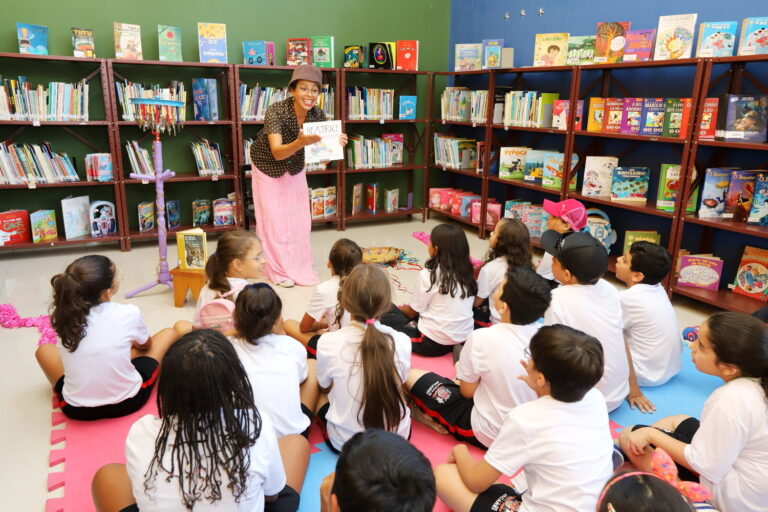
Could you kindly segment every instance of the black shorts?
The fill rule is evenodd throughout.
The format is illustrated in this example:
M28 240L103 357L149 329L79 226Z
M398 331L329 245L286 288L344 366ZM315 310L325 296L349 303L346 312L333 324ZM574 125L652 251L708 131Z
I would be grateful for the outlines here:
M317 412L315 416L315 421L320 428L325 442L329 449L334 453L338 455L341 452L335 448L331 442L327 430L327 414L329 410L330 404L329 402L321 407Z
M459 386L453 381L434 373L427 373L418 379L410 391L410 396L416 406L433 419L445 427L457 439L487 449L484 445L478 441L472 430L471 421L471 413L474 406L474 399L461 396Z
M54 391L57 405L68 418L85 421L109 418L123 417L139 410L148 400L157 377L159 369L159 362L153 358L146 356L140 356L131 360L133 365L141 376L143 381L138 393L134 396L118 403L92 407L73 406L65 402L62 393L65 376L61 377L54 387Z
M522 499L520 494L515 491L512 487L504 484L494 484L485 491L479 494L470 508L470 512L514 512L518 510L522 504Z
M455 345L444 345L437 342L425 335L420 333L418 337L411 337L412 347L412 352L425 357L438 357L453 352Z
M304 404L300 403L301 410L303 414L309 418L310 424L301 435L308 439L311 426L311 424L314 420L314 415L310 409Z
M311 337L308 341L306 346L307 354L307 359L316 359L317 349L318 342L321 336L320 334L316 334Z
M277 496L276 500L268 502L265 501L264 510L266 512L294 512L298 510L300 502L300 496L294 489L287 485L286 485ZM119 512L140 512L138 507L135 503L120 510Z
M487 298L482 301L481 305L477 307L473 307L474 327L476 329L488 327L492 325L489 299Z
M692 440L700 425L700 420L690 417L681 422L674 431L670 431L662 429L656 429L671 437L686 444L691 444ZM699 475L687 468L681 465L676 463L678 470L678 474L681 480L688 481L699 482ZM648 427L647 425L635 425L631 431L641 428Z

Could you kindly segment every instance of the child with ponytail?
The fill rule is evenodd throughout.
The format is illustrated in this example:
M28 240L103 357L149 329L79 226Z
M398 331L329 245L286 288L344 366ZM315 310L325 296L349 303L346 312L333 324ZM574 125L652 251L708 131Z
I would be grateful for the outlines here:
M620 435L621 447L636 467L646 471L650 468L652 448L657 446L668 452L678 466L681 479L699 481L713 491L712 505L721 510L730 511L763 510L768 502L768 327L757 318L742 313L720 312L711 316L702 324L697 342L692 343L692 359L698 371L721 378L726 383L713 392L704 404L701 421L682 415L665 418L650 426L638 425L626 428Z
M61 273L52 277L53 299L51 310L51 323L59 338L58 343L41 345L36 352L37 361L53 387L59 407L67 417L82 420L92 420L125 416L141 408L149 397L157 375L159 363L168 348L178 338L172 329L164 329L150 337L147 327L137 306L111 302L119 287L115 265L109 258L99 255L88 255L75 260Z
M411 344L408 336L383 325L378 320L390 308L391 290L388 278L382 269L372 264L361 264L354 268L343 284L341 290L341 307L351 315L351 323L336 331L322 334L317 345L317 375L319 386L326 391L319 399L317 414L322 426L327 444L337 453L348 439L368 428L378 428L397 433L405 438L410 437L410 414L406 404L402 386L410 370Z

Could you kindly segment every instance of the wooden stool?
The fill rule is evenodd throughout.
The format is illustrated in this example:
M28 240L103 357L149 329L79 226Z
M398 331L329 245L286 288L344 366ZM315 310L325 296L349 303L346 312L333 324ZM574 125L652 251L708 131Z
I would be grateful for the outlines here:
M201 290L205 283L206 278L204 269L182 269L178 267L170 271L173 278L174 307L183 307L188 290L190 290L195 300L197 300Z

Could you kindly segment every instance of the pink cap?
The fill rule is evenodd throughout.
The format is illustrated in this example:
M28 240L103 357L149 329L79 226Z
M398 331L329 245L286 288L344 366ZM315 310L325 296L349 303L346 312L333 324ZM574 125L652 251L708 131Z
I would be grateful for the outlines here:
M555 202L545 199L543 202L543 209L551 216L558 217L566 221L574 232L580 231L586 226L587 218L586 210L583 204L579 201L575 199L570 198L559 202Z

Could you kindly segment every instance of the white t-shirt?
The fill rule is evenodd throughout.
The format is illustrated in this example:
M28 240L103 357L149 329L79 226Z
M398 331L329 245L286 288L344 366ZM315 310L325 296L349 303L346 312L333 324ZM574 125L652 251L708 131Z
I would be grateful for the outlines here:
M330 440L335 447L340 450L344 443L356 433L364 431L360 412L363 386L360 368L359 346L363 337L364 325L354 321L336 331L323 334L318 341L317 352L317 376L319 385L323 388L332 387L329 393L329 409L327 415L327 429ZM411 352L411 341L407 335L376 322L375 327L381 332L389 335L393 338L395 346L395 364L401 379L404 383L410 370ZM397 430L398 434L407 439L410 433L410 412L406 407L403 418Z
M595 510L600 491L612 473L612 452L613 448L605 399L598 390L593 388L579 402L569 403L558 401L548 395L514 408L507 417L497 439L490 447L484 458L486 462L505 475L512 475L522 466L529 487L523 498L520 512L532 511L543 512L583 512Z
M328 323L328 331L336 331L339 327L335 322L337 312L336 311L338 303L338 292L340 284L340 276L332 276L331 278L316 285L313 292L307 307L306 313L312 317L316 321L324 321ZM349 313L343 310L342 316L340 320L341 326L347 325L351 320Z
M515 406L537 399L536 393L523 381L516 377L526 373L519 361L525 359L524 352L541 324L517 325L506 323L500 323L490 327L476 330L470 335L461 353L460 359L456 365L456 377L465 382L480 382L474 394L474 406L471 413L471 425L476 438L486 446L490 446L497 437L507 415Z
M251 383L255 402L259 410L268 414L272 420L277 437L293 434L300 434L308 428L311 420L301 411L300 385L308 376L306 349L294 339L284 335L269 334L258 339L258 345L254 345L237 338L231 338L236 351Z
M693 469L701 475L701 483L713 492L713 505L722 511L750 511L765 510L768 505L768 407L765 394L757 379L738 378L725 384L713 392L704 404L700 427L694 436L691 444L685 447L684 456Z
M606 398L609 412L620 406L629 393L628 375L629 369L624 342L621 305L617 289L605 280L601 279L594 285L577 284L560 286L552 291L552 300L544 318L544 325L563 324L582 331L598 339L603 346L605 365L603 377L596 386Z
M196 326L200 325L200 310L202 306L215 299L219 298L219 292L212 289L206 284L201 290L198 299L193 319L193 324ZM240 291L248 284L247 280L239 278L228 277L227 279L232 290L236 290L232 295L227 297L235 301Z
M489 298L489 307L492 325L501 322L500 314L496 309L494 304L493 295L504 280L508 269L508 263L506 257L499 257L483 265L480 271L477 279L478 289L477 297L484 299Z
M286 479L276 437L268 415L261 413L261 433L256 442L250 449L249 483L237 504L228 487L228 480L224 472L220 486L222 499L212 504L204 499L195 503L194 512L225 511L247 512L264 509L264 497L276 495L285 487ZM146 472L154 455L155 443L161 427L161 420L151 415L145 415L131 426L126 439L126 466L134 497L141 512L176 512L183 509L181 493L177 476L167 481L167 472L159 471L149 491L145 491L144 485ZM166 449L164 464L170 468L170 445ZM169 444L173 442L172 435Z
M434 341L443 345L453 345L463 343L474 328L473 308L474 296L469 296L461 299L461 290L457 290L455 297L439 293L439 269L435 283L430 290L430 270L422 269L419 274L417 289L410 305L413 310L419 313L418 328L420 332Z
M545 252L542 257L537 268L537 273L543 277L550 280L555 280L554 273L553 275L552 268L553 257L550 253Z
M81 407L92 407L118 403L136 395L142 384L142 378L131 362L131 349L134 342L144 345L150 336L147 327L138 307L134 305L105 302L92 307L88 315L85 334L74 353L63 347L58 339L57 344L64 368L64 383L62 394L68 404Z
M679 337L680 329L676 315L666 292L661 285L637 284L619 293L623 313L624 337L631 351L638 384L644 386L657 386L665 383L681 370L681 360L682 344Z

